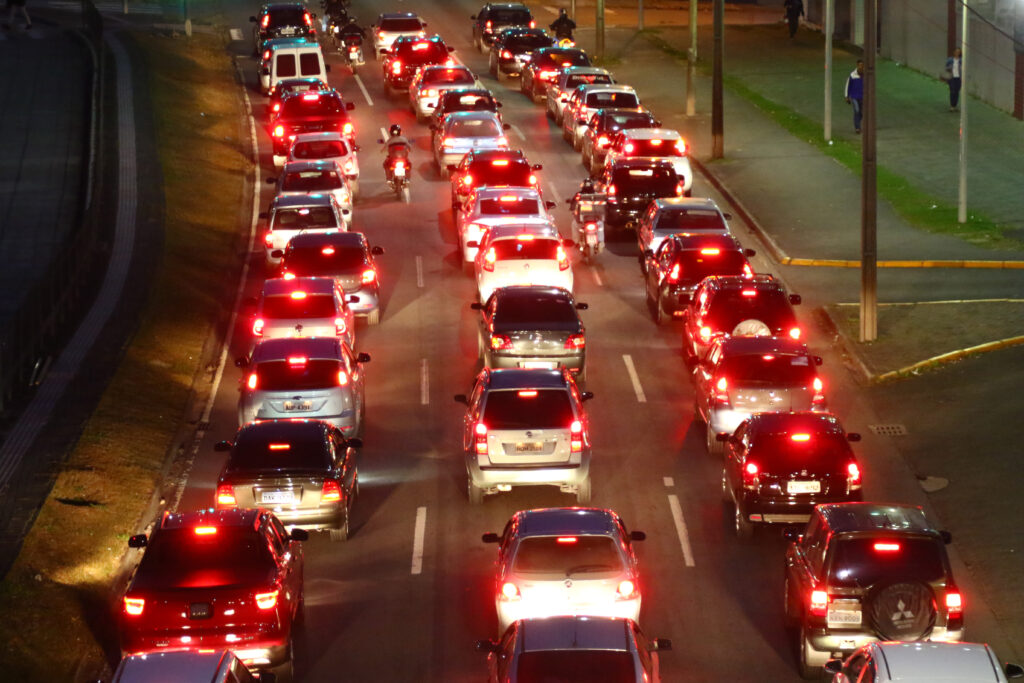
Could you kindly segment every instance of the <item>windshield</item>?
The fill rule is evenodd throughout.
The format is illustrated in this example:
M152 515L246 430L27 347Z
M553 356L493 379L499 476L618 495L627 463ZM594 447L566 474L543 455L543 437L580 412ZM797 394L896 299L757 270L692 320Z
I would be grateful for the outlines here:
M549 46L553 43L549 37L541 35L528 34L510 37L504 42L504 47L513 52L526 52L534 50L542 47Z
M317 229L336 228L335 214L330 207L318 206L319 207L287 208L278 208L274 213L271 229L297 230L302 229Z
M285 81L278 84L275 92L282 96L288 94L311 91L321 91L327 89L321 81L311 81L303 80L301 81Z
M496 240L491 246L497 260L554 260L558 258L558 250L559 244L558 240L543 238L536 238L529 240L521 240L517 238Z
M606 74L572 74L567 77L564 89L571 90L580 85L593 84L611 84L612 80L611 76Z
M808 355L769 354L748 354L736 356L727 356L722 360L721 367L729 381L747 386L756 385L779 387L810 387L816 375Z
M639 102L637 97L634 93L624 92L594 92L586 94L585 106L592 109L605 108L634 108L639 106Z
M528 25L532 18L529 12L521 9L497 8L492 8L487 16L493 25Z
M516 680L520 683L633 683L637 680L632 656L629 652L619 651L587 650L550 650L523 653L519 656Z
M476 160L469 165L468 172L472 179L475 186L496 185L521 186L531 186L530 178L533 171L527 162L519 160L496 159L498 160Z
M590 572L623 571L623 562L613 538L601 535L561 536L526 537L519 545L514 560L513 571L520 573L554 573L565 577L569 577Z
M879 534L868 538L843 538L836 544L829 574L830 584L843 587L869 587L881 581L915 581L932 582L940 580L945 576L941 542L935 539L898 537L885 538Z
M475 81L472 73L465 69L452 68L454 69L434 69L424 74L423 81L424 84L474 84Z
M270 28L293 27L306 27L305 16L305 12L302 8L296 7L274 8L268 12L270 18L267 27Z
M241 432L231 452L227 466L227 471L272 471L326 469L331 465L330 453L322 432L306 430L294 430L289 432L286 440L268 442L264 435L248 435L245 430Z
M294 145L292 153L294 158L302 160L314 160L331 158L344 156L348 154L348 149L345 143L340 140L320 140L316 141L309 141L299 142Z
M258 363L255 372L257 376L257 389L263 391L294 391L328 389L338 386L338 372L343 368L338 360L312 360L297 357L286 360L264 362Z
M465 93L451 93L445 95L439 107L443 112L450 112L476 110L491 111L496 111L497 107L495 102L489 94Z
M652 115L646 112L632 112L628 113L617 113L608 115L605 121L605 128L612 131L621 129L644 128L648 128L655 127Z
M623 151L626 156L671 157L684 155L685 145L681 139L674 140L668 139L631 139L624 142Z
M194 528L162 529L153 534L137 571L134 587L171 588L210 588L250 584L274 571L274 562L266 542L247 524L245 527L218 527L215 533L201 535L195 533Z
M660 233L673 234L681 232L702 231L707 230L727 232L728 228L723 216L717 211L712 209L662 209L658 213L654 230Z
M795 322L794 316L782 291L770 291L747 289L756 293L752 296L743 295L740 290L725 290L718 293L712 300L708 314L705 318L705 324L710 323L713 328L721 331L730 332L741 322L748 320L759 320L773 330L778 330Z
M324 94L296 94L285 99L282 108L282 117L314 117L342 113L344 109L339 98Z
M518 293L512 293L499 299L495 316L495 324L505 327L518 326L524 329L542 328L552 325L578 327L578 318L575 307L569 299L547 295L537 295L529 296Z
M294 298L290 295L278 295L265 297L262 309L262 315L267 318L276 319L334 318L335 314L334 295L327 294L311 295L300 298Z
M490 430L546 429L561 429L568 430L575 418L567 391L563 389L533 389L528 390L498 390L490 392L487 397L482 420Z
M449 129L449 135L453 137L465 138L468 137L481 137L492 138L502 136L502 130L498 123L492 119L459 119L453 121Z
M534 60L534 64L539 67L591 66L590 61L586 54L579 50L573 49L552 49L535 56Z
M500 197L484 198L479 201L479 211L481 215L491 216L514 215L518 216L527 215L537 215L541 213L538 200L533 197L521 197L513 195L506 195Z
M676 196L677 190L678 178L673 169L664 167L649 167L647 168L617 168L613 171L612 180L619 194L623 193L655 197L667 197Z
M794 440L791 433L773 434L758 434L751 447L749 457L759 463L763 463L767 469L779 472L791 472L805 470L813 472L831 471L846 474L845 466L853 460L852 452L844 435L832 433L804 432L795 428L794 434L804 434L809 437L805 440Z
M299 248L289 247L285 254L282 266L287 272L300 276L326 276L356 272L365 267L367 262L364 250L360 247L326 246L316 246Z
M343 181L340 175L334 170L308 170L304 171L286 173L282 180L282 190L286 192L302 192L306 193L338 189L343 186Z
M700 250L688 250L681 253L676 262L680 267L679 278L691 282L697 282L710 275L741 275L745 273L746 259L739 251L726 251L710 255L701 254Z
M401 18L382 18L379 23L379 27L381 31L390 32L417 32L421 30L422 26L418 18L412 17L403 17Z

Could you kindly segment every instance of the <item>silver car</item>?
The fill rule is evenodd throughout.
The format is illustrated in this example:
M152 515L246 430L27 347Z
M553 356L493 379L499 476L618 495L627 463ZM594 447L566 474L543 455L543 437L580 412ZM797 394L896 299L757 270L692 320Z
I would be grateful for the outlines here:
M288 161L312 161L316 160L333 161L339 165L348 181L349 188L354 199L359 193L359 167L357 155L360 146L352 143L343 133L337 132L299 133L292 142L289 150Z
M336 337L342 339L350 346L354 346L354 315L348 304L342 288L332 277L300 277L295 278L271 278L264 282L261 295L256 302L257 308L252 328L256 341L285 337Z
M267 230L264 236L264 257L266 269L273 272L280 264L280 254L275 254L286 247L290 239L299 234L308 233L322 233L348 229L343 216L342 209L331 194L302 194L275 197L268 212L260 212L259 217L267 222Z
M563 69L546 87L546 112L549 118L553 119L559 126L562 122L562 116L565 105L574 89L581 85L607 85L614 84L615 80L607 70L599 67L581 66L574 66Z
M731 235L728 221L732 214L723 213L712 198L681 198L659 198L652 201L639 220L636 231L639 250L642 254L649 250L656 253L665 239L679 233L687 233L697 235Z
M574 90L567 103L562 118L562 134L564 139L572 144L574 149L578 151L581 149L582 133L590 119L591 115L598 110L608 108L637 108L641 105L639 98L633 87L622 85L580 85Z
M341 210L342 217L346 231L351 226L353 197L346 176L339 165L333 160L315 160L311 161L291 161L284 164L280 176L267 178L266 183L275 185L275 197L300 196L312 194L329 194L334 198Z
M477 248L466 246L469 241L480 242L488 228L498 225L533 223L554 225L554 218L548 211L554 208L556 203L544 200L538 187L483 187L472 192L469 198L455 212L455 221L464 263L472 265L477 253Z
M503 131L510 129L508 124L502 124L497 114L490 112L456 112L449 115L439 129L434 132L433 142L435 161L442 176L447 178L450 166L456 165L469 152L474 150L509 149L509 143Z
M440 96L448 90L475 88L481 85L473 73L468 67L461 65L429 65L421 69L414 77L409 89L409 95L410 107L420 122L426 121L437 106Z
M379 59L390 50L392 44L398 38L403 36L416 37L421 37L425 35L426 22L422 21L414 12L401 12L399 13L383 13L379 15L376 23L371 26L371 35L375 56Z
M480 504L485 494L508 491L514 486L547 485L556 486L564 492L575 493L578 503L587 503L591 497L589 420L583 408L583 402L594 397L591 392L581 392L568 370L516 369L485 369L480 372L470 395L456 395L454 400L467 406L463 428L463 447L467 471L467 492L471 503Z
M247 371L241 383L238 407L238 419L240 426L258 420L299 417L320 419L331 424L348 436L358 436L362 433L365 409L363 364L371 359L366 353L356 355L348 344L339 339L327 337L269 339L258 343L250 356L237 359L235 364Z

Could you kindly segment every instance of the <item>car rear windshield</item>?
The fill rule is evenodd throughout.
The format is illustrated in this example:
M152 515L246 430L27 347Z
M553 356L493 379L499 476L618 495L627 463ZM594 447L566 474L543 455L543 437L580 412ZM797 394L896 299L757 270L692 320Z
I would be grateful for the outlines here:
M326 94L319 94L315 97L310 94L297 94L286 99L282 107L282 117L309 117L326 116L343 112L344 108L340 99Z
M595 84L611 84L612 80L611 76L606 74L573 74L567 77L565 87L567 90L571 90L580 85Z
M540 213L537 199L533 197L521 197L513 195L505 195L505 196L481 199L479 203L479 210L481 215L493 216L510 215L536 215Z
M326 246L290 248L286 251L283 264L284 269L299 276L321 276L338 275L357 271L368 265L364 249L360 247Z
M486 17L492 22L492 25L501 25L505 26L514 25L520 25L525 26L529 24L532 18L528 11L519 9L497 8L492 8Z
M519 545L514 561L513 571L520 573L556 573L566 578L588 573L619 571L623 568L623 560L612 537L600 535L574 535L568 534L564 536L549 536L527 537Z
M302 80L304 81L279 83L276 92L282 95L296 93L312 91L320 91L325 89L321 81L313 82Z
M335 316L335 306L333 294L310 294L303 298L296 299L289 295L279 295L269 296L264 299L262 311L263 316L270 319L289 319L326 318Z
M655 197L668 197L677 195L677 188L678 178L673 169L665 168L651 167L647 168L616 168L612 175L612 181L616 188L618 193L634 194Z
M450 136L458 138L477 137L494 138L502 135L502 130L495 120L489 119L470 119L466 120L455 120L450 127L448 133Z
M654 230L660 233L669 234L684 232L709 230L714 231L727 231L728 229L723 217L718 211L711 209L665 209L658 212Z
M936 539L899 537L895 538L885 538L881 536L873 536L869 538L852 538L840 539L835 548L829 572L829 582L833 585L844 587L869 587L881 581L917 581L932 582L942 579L945 574L941 541Z
M280 391L325 389L338 386L338 374L342 367L338 360L316 360L296 357L292 359L257 363L255 371L257 378L257 389L261 391Z
M299 54L300 73L304 76L310 76L321 74L320 59L320 54L316 52L304 52Z
M329 207L319 206L317 207L287 208L279 208L274 212L272 229L296 230L303 229L337 228L334 212Z
M514 53L528 52L545 46L549 46L553 43L550 38L545 36L539 35L530 34L526 35L512 36L505 41L504 47Z
M698 250L688 250L679 254L676 261L680 268L680 278L692 282L697 282L710 275L740 275L745 273L744 269L747 264L745 257L738 251L722 251L717 254L703 254Z
M467 84L471 85L476 83L472 73L465 69L454 68L450 69L434 69L425 74L423 80L423 84Z
M684 152L680 149L681 141L677 146L677 141L670 139L633 139L626 142L624 151L629 156L661 156L665 157L682 156Z
M260 435L248 435L243 429L232 450L227 465L227 472L238 471L292 471L328 468L332 464L329 449L321 432L304 430L290 433L287 438L276 440L268 440Z
M784 294L780 291L751 290L757 293L752 296L743 296L740 290L731 290L719 292L712 301L705 322L710 324L717 330L729 333L741 322L749 320L758 320L774 330L779 329L793 322L794 317Z
M454 93L445 95L440 108L447 113L459 111L470 111L474 110L487 111L496 111L497 108L496 103L490 95L471 93Z
M579 320L574 305L568 298L545 295L525 295L518 292L501 297L496 310L494 324L496 329L500 327L507 329L530 329L555 327L559 329L578 330Z
M819 472L830 469L836 472L845 472L845 465L852 460L852 452L844 435L833 433L803 432L797 428L791 433L769 434L757 434L750 451L750 458L764 465L765 469L780 472L790 472L804 470ZM807 436L806 440L794 439L793 434Z
M724 375L732 382L748 385L756 385L780 387L806 387L811 385L816 375L809 357L805 355L777 354L766 353L764 354L748 354L725 357L721 364Z
M448 57L447 48L443 44L432 41L405 42L400 45L396 53L396 58L407 64L436 64L446 61Z
M531 240L509 239L496 240L492 246L497 260L553 260L558 258L557 250L559 245L559 241L552 239L541 239L535 238Z
M348 153L348 147L342 140L318 140L316 141L306 141L296 143L293 148L293 154L294 158L304 160L314 160L346 156Z
M188 588L195 589L250 585L267 577L274 569L274 561L265 542L249 525L242 527L218 527L215 533L197 534L193 528L163 529L153 534L137 572L134 584L136 588L163 589Z
M342 187L343 181L340 175L334 170L306 170L298 172L290 172L284 175L282 182L282 190L288 192L306 192L304 193L332 190Z
M539 67L587 66L591 65L589 59L586 54L581 51L572 49L552 49L544 52L534 58L534 64Z
M568 429L575 419L568 394L565 389L525 389L521 390L496 390L488 394L484 410L483 420L489 429L496 430L540 429Z
M379 27L381 31L390 32L417 32L421 30L422 26L418 18L410 17L403 17L401 18L382 18L379 23Z
M585 106L592 109L611 107L622 108L634 108L640 105L636 94L627 92L593 92L586 94L585 102Z
M616 130L638 128L647 128L654 127L654 120L652 115L646 112L630 112L628 113L616 113L608 115L605 121L605 128L609 130Z
M276 8L269 11L268 13L270 17L267 28L296 27L306 28L305 11L301 8L297 7L293 8L289 7L287 8Z
M629 652L594 650L547 650L521 653L518 662L516 680L522 683L633 683L637 680L632 657Z
M473 185L478 186L491 185L530 186L531 167L527 162L520 160L499 160L476 160L469 165L468 172L473 179Z

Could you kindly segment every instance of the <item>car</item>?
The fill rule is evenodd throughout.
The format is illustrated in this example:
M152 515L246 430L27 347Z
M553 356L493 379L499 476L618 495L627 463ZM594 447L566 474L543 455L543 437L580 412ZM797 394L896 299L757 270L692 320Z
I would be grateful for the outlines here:
M314 37L294 36L287 37L269 38L260 41L258 48L258 73L260 77L260 85L262 90L264 86L268 85L271 67L271 60L275 49L280 46L315 45L316 41Z
M315 132L298 134L291 143L286 161L313 161L317 160L334 161L339 165L348 181L349 189L353 198L358 197L359 185L359 166L357 154L359 146L352 143L342 132Z
M722 436L733 434L741 422L756 412L826 411L827 407L823 381L817 370L822 358L810 354L805 345L795 339L763 336L730 336L713 338L706 354L694 367L695 414L707 425L708 452L714 455L722 453Z
M611 509L565 507L519 511L509 520L500 536L495 532L482 535L483 542L499 544L495 586L495 598L500 634L519 619L566 615L626 618L637 622L641 606L639 564L633 543L647 539L642 531L628 531L622 519Z
M110 683L165 683L168 679L185 683L195 682L208 683L276 683L276 678L272 672L250 672L238 657L228 650L212 651L173 650L141 655L130 655L121 660Z
M270 128L275 166L282 166L288 155L288 150L295 137L303 133L329 131L342 133L350 143L354 144L355 131L354 124L349 113L354 107L353 102L345 102L336 90L322 92L314 91L293 94L282 101L281 109L273 119Z
M571 241L561 239L555 226L515 223L489 227L481 242L467 241L467 247L479 247L474 266L479 302L486 302L496 288L518 285L548 285L573 291L573 276L570 259L566 250Z
M720 336L774 336L799 341L803 335L792 307L802 302L798 294L787 294L781 283L770 274L758 274L753 277L741 276L710 276L700 282L684 312L683 353L689 364L704 358L712 340Z
M832 683L926 683L936 681L947 683L975 683L979 681L991 681L995 683L1007 683L1008 679L1024 678L1024 667L1009 662L1002 667L990 646L981 643L905 642L874 642L863 646L850 655L847 660L833 659L826 663L825 670L827 674L833 674Z
M120 647L125 656L182 648L222 650L229 648L248 668L283 670L288 679L292 666L292 626L302 618L303 590L303 555L301 543L309 537L304 529L287 530L271 511L263 509L238 509L234 510L204 510L180 513L164 512L150 535L141 534L129 537L128 547L143 549L143 554L123 596L119 619Z
M486 53L497 33L503 29L512 27L535 28L536 24L528 7L521 3L486 3L480 11L470 17L473 22L472 29L472 44L479 49L481 53Z
M606 69L588 66L573 66L562 69L554 79L548 82L545 93L545 107L547 116L561 126L564 106L573 90L580 85L608 85L616 83L613 77Z
M712 198L674 197L657 199L651 203L637 222L636 233L639 250L643 254L648 251L657 252L665 239L674 234L685 233L696 235L731 235L728 221L733 216L722 211Z
M258 53L267 39L282 38L305 37L315 40L316 32L312 14L307 9L303 3L294 2L270 3L263 5L258 16L250 16L250 22L254 24L253 29L253 35L254 55Z
M455 48L447 46L441 37L436 34L430 37L400 37L393 42L389 51L382 61L383 74L386 88L389 93L403 92L408 90L418 70L433 65L454 66L454 61L450 54Z
M354 346L354 317L341 287L333 278L317 277L300 277L296 278L272 278L264 281L260 296L256 301L256 313L253 320L252 331L256 341L286 337L317 337L340 338L350 347Z
M279 81L275 87L271 89L270 96L267 107L268 120L274 117L280 110L283 99L291 94L317 91L321 92L331 90L330 86L320 79L313 77L303 77L299 78L287 78Z
M259 341L249 356L238 357L236 366L245 369L245 377L240 380L240 393L238 405L238 422L239 426L259 420L295 417L314 418L328 422L347 436L361 436L364 426L365 404L365 371L360 367L371 359L366 353L356 354L344 339L324 337L279 337Z
M697 285L706 277L714 275L740 275L752 277L754 273L747 258L756 255L753 249L744 249L732 235L679 233L662 240L657 253L646 249L642 255L646 300L655 323L664 324L673 318L682 317Z
M505 75L519 75L524 65L530 61L534 50L545 47L551 47L554 43L553 39L543 29L517 27L504 29L494 37L489 50L489 73L500 82Z
M799 672L803 678L821 680L824 665L833 657L844 657L866 644L879 641L903 641L960 642L963 638L965 602L954 578L946 548L952 535L933 526L919 506L870 502L822 504L815 507L802 535L797 529L785 532L789 542L784 561L784 617L796 635Z
M273 510L278 519L286 526L327 532L332 541L348 540L350 514L358 486L358 477L355 447L362 443L357 439L348 440L341 431L325 420L308 419L274 419L246 424L239 429L233 441L219 441L213 450L229 454L218 478L214 498L215 509L262 508Z
M660 127L661 123L647 110L641 107L632 109L618 108L605 108L594 111L581 135L580 146L582 164L590 173L591 177L599 177L604 167L604 159L614 134L621 130L637 128L651 128Z
M364 316L369 325L379 324L382 306L380 292L380 275L374 257L384 254L384 248L377 246L370 246L365 235L358 232L301 233L290 239L282 255L281 274L282 278L309 277L332 277L343 289L348 307L356 316Z
M531 60L521 69L520 91L536 103L546 95L547 84L554 81L563 69L576 66L592 66L590 59L582 49L565 47L551 47L536 49L532 54Z
M536 172L544 168L539 164L530 164L522 150L503 149L499 150L482 150L474 149L466 153L458 165L448 168L451 188L451 207L457 210L470 196L474 189L482 187L539 187L539 180Z
M676 174L674 165L668 160L652 158L628 158L618 160L606 168L599 184L607 195L605 209L605 223L608 228L627 229L635 228L637 221L653 201L662 198L681 197L684 192L682 180Z
M432 132L437 130L443 123L448 114L460 111L486 111L493 112L501 118L499 111L502 105L489 90L481 87L474 88L461 88L442 91L439 95L437 105L433 109L428 120L428 125Z
M261 67L259 73L260 91L268 97L283 80L294 78L316 78L326 83L330 67L325 61L322 49L317 42L303 38L265 41L271 46L264 53L267 57L261 60Z
M574 150L581 151L583 132L586 128L592 115L598 110L607 108L636 109L641 106L638 95L631 86L595 84L591 85L581 85L572 91L564 107L562 119L562 137L572 144Z
M815 504L855 502L862 499L862 469L849 444L860 439L860 434L847 433L833 414L807 411L755 413L742 422L732 434L726 435L722 475L722 501L732 507L735 530L739 539L750 539L755 526L774 524L806 524Z
M470 196L455 213L455 220L464 264L472 265L476 257L477 249L468 246L468 242L473 241L479 243L490 226L513 223L520 224L554 225L554 218L548 211L556 206L553 202L545 201L537 187L496 187L484 186L471 192Z
M329 159L306 161L286 161L283 165L280 175L276 177L271 176L266 178L266 183L275 185L275 197L301 196L313 194L322 195L331 195L341 210L345 230L351 227L353 198L346 176L336 161Z
M474 303L470 307L481 312L478 322L478 353L485 368L567 368L579 382L585 381L586 359L586 331L577 311L588 309L587 303L577 303L570 292L561 288L545 286L515 286L498 288L484 304Z
M600 680L612 683L659 683L664 680L660 672L659 653L673 649L671 641L663 638L648 639L633 620L615 617L577 616L573 615L518 620L513 622L498 641L482 640L476 643L476 651L488 653L489 683L522 683L532 681L555 680L560 682L581 683Z
M389 52L394 41L400 37L420 38L425 36L424 28L428 25L413 12L398 12L396 13L383 13L379 15L375 24L371 25L371 34L375 57L379 59Z
M443 178L448 176L450 166L457 164L468 152L476 150L501 150L509 147L504 131L509 129L508 124L503 124L496 114L489 112L467 111L453 113L447 116L441 127L435 132L433 143L435 162Z
M635 128L617 131L607 149L604 161L606 167L621 158L635 158L652 157L668 159L672 162L676 172L683 182L684 196L690 197L692 188L693 174L689 158L689 147L678 131L662 128Z
M440 94L448 90L471 88L480 85L476 77L468 67L460 65L449 66L437 65L423 67L415 75L409 88L410 107L416 116L418 121L426 121L438 104Z
M264 260L267 271L272 272L278 268L283 251L290 239L301 233L308 234L331 232L345 230L347 225L341 208L331 194L312 194L274 197L268 211L259 213L259 218L267 221L267 231L264 235Z

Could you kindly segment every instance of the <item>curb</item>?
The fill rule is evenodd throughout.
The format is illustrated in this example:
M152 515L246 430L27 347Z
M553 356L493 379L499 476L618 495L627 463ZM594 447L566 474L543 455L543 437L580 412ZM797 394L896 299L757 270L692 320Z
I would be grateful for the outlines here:
M823 306L818 309L820 313L820 321L827 332L831 333L834 340L837 340L848 362L863 384L869 384L874 381L874 377L857 351L853 341L844 332L827 307Z
M871 382L877 384L882 383L914 373L919 370L960 360L969 357L1024 344L1024 335L1009 338L981 344L938 355L899 369L891 371L872 377Z

